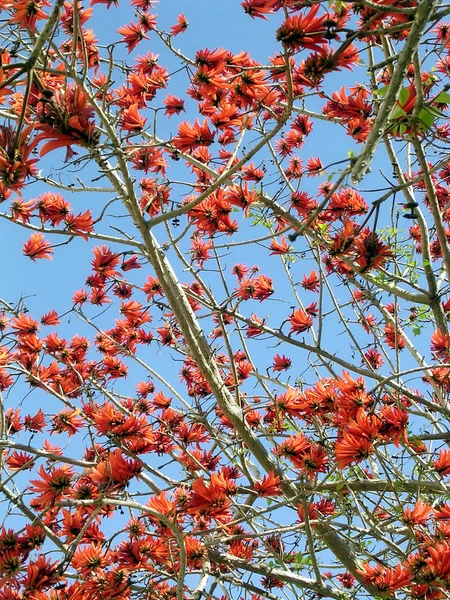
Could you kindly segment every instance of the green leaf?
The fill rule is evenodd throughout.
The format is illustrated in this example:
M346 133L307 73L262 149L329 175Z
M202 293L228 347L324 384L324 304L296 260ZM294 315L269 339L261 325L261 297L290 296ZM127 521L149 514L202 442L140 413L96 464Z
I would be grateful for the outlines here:
M442 104L449 104L450 102L450 94L447 92L444 91L440 93L433 101L434 102Z
M427 106L426 109L428 112L436 117L441 118L445 117L438 109L432 106Z
M410 95L410 92L408 88L402 88L399 95L398 100L398 101L400 104L404 104L408 99Z
M423 126L423 130L426 131L431 128L431 127L434 123L436 116L431 113L428 109L424 108L425 109L421 109L418 115L418 118Z
M398 106L395 106L391 114L391 119L397 119L405 116L407 114L406 113L402 107L397 105Z
M417 336L421 334L421 327L417 324L415 324L412 330L414 335Z
M374 95L377 95L383 97L386 95L389 88L389 86L385 86L374 91Z

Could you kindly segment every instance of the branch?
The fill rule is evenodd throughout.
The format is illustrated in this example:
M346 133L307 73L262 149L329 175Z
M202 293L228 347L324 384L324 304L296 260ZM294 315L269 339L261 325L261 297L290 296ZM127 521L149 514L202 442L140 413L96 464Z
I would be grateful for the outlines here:
M334 598L341 600L350 596L342 593L323 583L319 583L311 579L306 578L291 572L271 567L262 562L252 563L246 559L242 559L226 553L221 553L208 547L208 557L214 562L268 577L273 577L281 581L292 584L301 589L306 589L311 590L323 596Z
M400 53L397 65L390 82L387 93L380 107L365 145L363 149L352 168L352 180L355 185L359 183L367 172L380 142L386 131L386 126L389 121L392 111L399 96L409 64L410 64L413 56L416 52L422 35L435 8L435 4L434 0L422 0L418 6L410 32L403 48Z

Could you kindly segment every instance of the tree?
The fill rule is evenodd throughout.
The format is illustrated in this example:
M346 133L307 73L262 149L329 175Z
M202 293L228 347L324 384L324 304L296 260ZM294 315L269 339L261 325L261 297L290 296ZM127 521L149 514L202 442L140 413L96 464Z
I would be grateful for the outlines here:
M246 0L228 5L245 25L241 51L204 47L182 13L172 26L159 25L178 3L135 0L124 7L111 0L92 0L90 8L69 0L2 1L0 172L2 229L13 245L17 239L42 283L27 290L28 270L16 273L16 300L0 299L0 422L2 523L0 533L0 600L181 600L259 598L407 598L430 600L450 597L450 377L450 227L449 89L450 53L449 6L439 0ZM265 40L263 63L246 51L259 37ZM214 21L214 3L205 3L202 30Z

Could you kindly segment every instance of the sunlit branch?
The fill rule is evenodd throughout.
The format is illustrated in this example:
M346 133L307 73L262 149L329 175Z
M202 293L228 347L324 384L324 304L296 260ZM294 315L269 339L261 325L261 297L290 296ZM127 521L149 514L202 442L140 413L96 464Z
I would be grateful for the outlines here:
M387 124L400 92L408 66L413 56L416 52L422 34L426 27L435 8L435 3L431 0L421 0L415 12L414 21L404 46L399 55L398 61L389 85L387 93L378 111L369 136L362 151L359 155L352 167L351 171L353 182L356 184L360 182L369 168L373 157L381 140L385 133Z

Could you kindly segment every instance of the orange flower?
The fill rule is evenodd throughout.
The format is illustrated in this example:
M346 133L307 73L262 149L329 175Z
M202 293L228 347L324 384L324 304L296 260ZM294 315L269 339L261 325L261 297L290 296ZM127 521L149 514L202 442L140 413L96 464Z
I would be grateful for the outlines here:
M139 460L133 459L125 459L120 450L116 449L115 451L109 454L107 458L94 467L90 473L90 477L93 483L104 490L116 490L123 489L133 477L134 478L142 469L142 464Z
M53 423L52 432L56 432L61 433L64 431L66 431L70 437L76 433L84 424L84 420L79 416L80 410L65 409L53 417Z
M450 475L450 450L446 449L441 449L439 454L439 458L432 463L434 467L441 477L445 476Z
M43 409L39 409L37 413L33 416L27 414L24 418L24 426L28 431L35 432L43 432L45 425L45 416L42 410Z
M313 269L308 276L305 274L301 283L301 285L304 289L309 291L316 292L318 291L320 285L320 281L318 275Z
M188 26L188 22L184 14L182 13L178 15L177 20L177 24L172 26L171 27L171 34L174 36L184 32L187 28Z
M450 335L447 333L443 333L439 330L436 330L433 334L431 338L431 351L436 354L437 358L438 358L445 362L448 362L450 357L449 355L450 345Z
M94 228L94 222L92 218L91 210L87 210L83 213L80 213L76 216L71 213L65 218L64 222L68 230L75 235L80 235L83 239L87 241L88 237L86 234L92 232Z
M87 577L98 570L104 569L110 562L110 551L104 551L99 543L91 543L89 546L77 549L71 561L71 564L77 572L81 574L83 577Z
M335 446L335 462L339 469L343 469L353 463L358 463L365 458L367 458L373 451L372 441L369 439L357 436L352 436L348 434L344 433L343 437L337 440Z
M24 29L34 31L36 27L36 21L39 20L48 19L47 15L43 12L42 8L52 6L47 0L16 0L13 4L14 12L14 16L10 19L9 23L17 23Z
M266 14L271 14L280 1L278 0L244 0L241 5L245 12L253 18L260 18L264 20L267 20Z
M70 86L66 88L56 88L51 102L43 102L39 104L40 108L38 113L39 121L34 127L42 132L37 135L34 141L35 144L41 141L45 141L40 153L40 157L57 148L67 147L66 161L74 154L69 145L76 144L86 147L92 146L98 139L98 135L95 129L94 114L89 102L89 96L82 91L80 87Z
M385 337L384 338L385 341L390 348L394 349L403 350L406 346L406 342L402 334L396 329L392 323L388 323L384 328Z
M210 131L206 118L201 126L198 118L193 125L186 121L180 123L177 136L173 138L172 143L177 149L183 152L189 152L201 146L209 146L213 141L214 137L214 133Z
M276 240L272 240L270 247L271 252L269 253L272 255L277 255L286 254L290 252L291 248L289 244L288 244L284 235L279 242L274 241Z
M164 114L166 114L170 117L175 114L179 114L185 110L184 104L184 100L178 98L170 94L169 94L164 101L164 104L166 108Z
M355 262L359 267L359 271L363 273L380 267L393 255L391 250L387 245L383 244L375 232L369 232L365 231L354 239L352 250L355 252Z
M25 469L23 468L31 469L33 466L36 458L32 455L27 453L14 451L11 455L6 458L6 463L10 470Z
M254 490L258 493L259 496L267 497L272 496L279 496L281 492L280 484L280 480L279 476L275 476L274 472L270 471L267 475L264 476L261 482L255 482L254 486Z
M50 260L52 259L53 249L52 245L45 238L41 233L33 233L28 241L23 243L22 249L23 253L30 258L33 262L39 258L47 258Z
M41 317L40 321L42 325L47 326L57 325L60 323L57 312L53 309Z
M421 500L418 500L415 505L413 509L408 507L403 510L403 514L401 520L408 526L425 525L433 509L429 504L425 503Z
M358 572L362 577L364 581L373 585L381 592L391 593L403 587L408 586L411 582L412 576L408 569L400 564L397 565L395 569L390 567L383 567L379 565L372 567L366 562Z
M33 215L33 211L36 206L35 200L30 200L29 202L25 202L19 198L15 198L11 204L11 211L13 220L17 221L20 219L23 224L29 223L30 219Z
M272 369L274 372L278 372L290 369L292 365L292 362L290 358L289 358L284 355L281 356L278 354L274 356L273 360Z
M31 131L30 127L25 128L22 132L16 132L9 127L3 126L0 129L0 181L3 185L1 189L17 191L21 189L25 184L26 179L36 174L37 170L35 166L37 159L33 159L29 158L36 145L36 139L32 143L28 143L28 137Z
M148 39L144 29L143 25L139 23L135 23L131 22L129 25L125 25L116 31L123 37L123 41L126 45L129 53L144 39Z
M229 508L232 503L226 494L223 486L217 479L213 480L214 473L209 484L208 484L200 477L193 483L191 497L187 506L187 511L192 514L205 515L220 521L228 519L230 514Z
M187 563L189 569L201 569L203 564L208 557L208 552L206 547L196 538L192 536L186 536L184 541Z
M45 590L56 585L63 578L60 574L58 561L51 563L50 559L39 554L36 558L28 563L26 575L24 577L21 581L22 586L28 591L29 597L39 597L37 593L40 590ZM34 591L35 593L29 593L30 591Z
M296 311L290 316L289 321L291 325L290 333L301 333L306 331L312 327L313 322L312 318L301 308Z
M137 133L143 130L145 126L147 119L141 116L138 111L138 104L134 103L129 107L122 112L120 119L120 125L121 130L125 130L129 132Z
M113 278L120 274L114 269L120 262L120 258L118 254L114 254L105 244L101 248L97 247L93 248L94 258L91 263L94 271L99 274L104 278Z
M38 472L40 479L30 481L31 484L30 491L40 494L39 499L39 505L42 509L50 507L55 501L66 495L70 492L74 473L73 468L68 465L63 465L59 467L54 467L48 472L41 466Z

